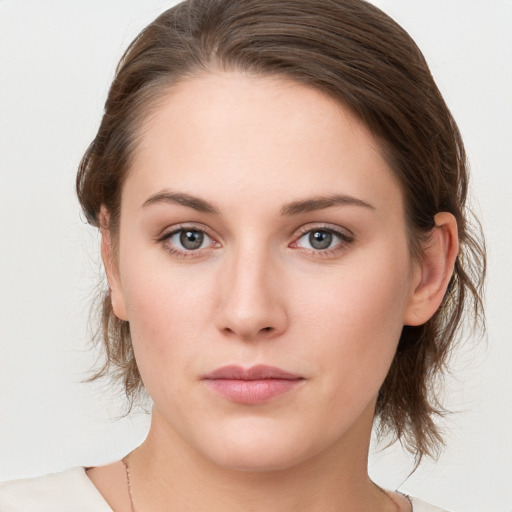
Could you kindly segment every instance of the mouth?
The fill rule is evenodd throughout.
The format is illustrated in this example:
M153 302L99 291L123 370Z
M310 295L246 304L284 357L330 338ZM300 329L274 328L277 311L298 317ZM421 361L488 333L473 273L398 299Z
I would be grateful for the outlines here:
M278 396L293 390L301 383L305 381L303 377L283 370L274 366L260 365L247 368L232 365L219 368L204 376L203 380L214 392L235 403L250 405L263 404Z

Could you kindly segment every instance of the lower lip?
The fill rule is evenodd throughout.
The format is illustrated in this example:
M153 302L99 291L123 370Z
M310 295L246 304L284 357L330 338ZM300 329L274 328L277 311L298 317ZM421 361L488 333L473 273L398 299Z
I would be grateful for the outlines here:
M207 385L216 392L233 402L242 404L253 405L265 403L273 398L288 392L297 387L304 379L271 379L251 380L229 379L206 379Z

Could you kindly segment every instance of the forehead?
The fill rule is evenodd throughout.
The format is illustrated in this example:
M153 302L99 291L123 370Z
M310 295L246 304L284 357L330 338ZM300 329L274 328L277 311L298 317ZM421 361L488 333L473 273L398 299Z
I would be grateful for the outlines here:
M239 196L269 199L275 190L275 200L294 200L303 195L338 193L370 196L381 201L401 201L401 196L391 171L371 133L347 108L315 89L281 77L255 76L239 72L203 73L173 86L162 96L142 123L127 182L141 199L165 188L202 195L211 200L226 198L232 200Z

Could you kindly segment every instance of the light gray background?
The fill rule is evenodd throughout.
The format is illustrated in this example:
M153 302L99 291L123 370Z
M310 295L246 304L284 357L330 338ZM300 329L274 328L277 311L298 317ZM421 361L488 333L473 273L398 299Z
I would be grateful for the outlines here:
M120 55L135 34L171 3L158 0L91 0L86 1L0 0L0 467L0 480L61 470L72 465L94 465L115 460L143 440L149 421L143 413L118 421L119 401L99 385L80 384L96 355L87 348L87 318L89 304L101 271L97 248L97 234L82 222L74 192L74 173L81 156L97 129L108 87ZM462 130L471 162L475 210L482 216L489 249L488 313L488 342L468 339L454 361L455 373L447 381L446 404L458 412L446 421L448 447L437 464L425 463L400 488L455 512L512 512L512 336L510 332L512 275L511 210L512 176L512 2L508 0L375 0L376 4L389 13L409 31L423 50L440 87ZM374 448L369 468L376 482L394 489L407 477L411 462L397 446L382 452Z

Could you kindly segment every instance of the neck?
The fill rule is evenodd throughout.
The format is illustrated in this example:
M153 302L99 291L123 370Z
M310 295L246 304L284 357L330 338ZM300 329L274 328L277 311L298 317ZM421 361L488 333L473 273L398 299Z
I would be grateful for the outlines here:
M251 471L222 467L191 448L176 432L167 430L158 412L154 411L151 428L146 441L131 454L129 458L133 496L137 512L165 509L170 512L203 510L229 512L233 511L264 512L311 511L333 512L370 510L375 511L396 511L396 506L387 494L370 481L367 472L368 449L371 427L363 431L359 427L352 430L334 446L327 447L314 457L280 468L265 468Z

